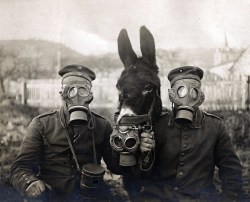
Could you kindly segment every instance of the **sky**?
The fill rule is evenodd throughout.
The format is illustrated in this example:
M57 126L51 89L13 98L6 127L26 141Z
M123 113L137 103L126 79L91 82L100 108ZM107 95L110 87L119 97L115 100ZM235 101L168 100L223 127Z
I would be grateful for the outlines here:
M156 48L167 49L165 50L180 48L212 48L223 47L226 37L230 47L243 48L247 47L250 43L250 0L125 0L38 0L0 0L0 40L25 39L39 39L62 43L71 48L83 54L101 54L111 52L117 52L117 38L121 29L126 28L135 51L139 53L139 30L140 26L145 25L151 32L155 39Z

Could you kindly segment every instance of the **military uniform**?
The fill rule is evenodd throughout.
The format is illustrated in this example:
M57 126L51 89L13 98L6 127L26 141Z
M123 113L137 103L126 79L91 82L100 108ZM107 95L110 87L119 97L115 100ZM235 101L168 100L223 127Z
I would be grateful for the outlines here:
M38 179L43 180L59 193L71 193L79 188L80 176L70 150L67 138L67 131L63 127L63 116L65 116L65 112L61 106L60 110L55 110L41 115L33 119L29 126L27 135L25 135L20 151L11 169L11 181L15 188L22 193L24 193L29 184ZM98 165L100 163L102 156L107 166L107 168L115 172L114 167L112 167L111 157L112 151L109 142L109 136L112 131L112 129L108 121L98 115L93 113L96 126L94 129ZM85 124L75 133L79 133L79 137L73 144L80 166L89 163L93 163L93 156L91 131ZM66 113L66 122L69 116ZM71 134L70 130L74 130L70 128L68 133ZM70 135L71 139L74 137Z
M43 193L49 201L59 201L63 200L70 201L78 201L85 198L102 198L108 196L109 192L102 179L98 188L94 189L85 189L84 193L80 188L80 179L83 165L91 163L96 166L101 163L102 157L109 170L116 173L116 166L119 161L112 157L112 150L109 143L110 134L113 132L110 123L102 117L92 112L88 109L88 105L93 99L91 88L91 81L95 79L95 73L85 67L80 65L69 65L60 70L59 74L63 77L62 84L66 85L63 90L62 97L64 101L60 109L56 110L40 115L33 119L28 128L28 132L25 136L18 155L11 168L11 182L17 190L23 194L34 197L41 196L41 192ZM44 194L44 192L37 190L33 182L40 180L51 186L52 191L48 191ZM31 191L26 190L28 186Z
M141 193L140 198L149 200L149 199L172 201L218 201L222 198L226 201L230 201L240 197L242 188L242 166L235 152L230 138L222 121L217 117L200 110L198 106L201 104L204 98L200 90L200 81L203 76L203 71L197 67L187 66L171 70L168 76L172 87L177 89L170 89L176 94L169 94L173 99L174 107L171 113L166 114L154 122L154 130L156 142L156 149L155 147L156 157L154 166ZM216 190L213 182L214 178L215 167L218 167L219 177L221 181L222 196ZM177 81L179 85L175 85Z
M143 190L143 197L147 198L151 197L161 200L188 200L215 201L219 196L213 183L215 166L219 167L219 176L222 183L223 194L227 195L229 199L241 195L242 181L242 167L238 158L235 153L229 136L222 121L216 116L198 110L196 114L194 124L189 126L182 126L174 123L173 116L165 115L158 121L154 125L155 132L156 144L156 157L153 172L150 176L148 184Z

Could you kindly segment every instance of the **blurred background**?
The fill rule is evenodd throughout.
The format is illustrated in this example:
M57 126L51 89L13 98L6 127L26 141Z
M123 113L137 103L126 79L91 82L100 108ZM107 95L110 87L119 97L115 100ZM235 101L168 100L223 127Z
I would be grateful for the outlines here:
M168 99L167 89L169 88L167 77L168 72L173 68L186 65L192 65L201 67L205 74L202 86L206 99L201 108L222 118L226 125L238 155L244 167L244 190L245 194L250 194L250 118L249 111L250 97L249 93L250 75L250 2L246 0L196 0L182 1L160 0L129 0L125 1L119 0L51 0L1 0L0 5L0 133L0 201L17 201L22 199L17 196L8 197L13 191L9 182L9 168L15 157L29 123L33 117L52 108L59 108L61 101L59 96L60 86L60 78L57 71L62 67L69 64L82 64L92 69L98 77L93 83L94 99L91 108L107 118L113 123L113 115L117 108L118 94L115 86L123 67L117 52L117 39L119 32L122 28L127 29L132 45L136 53L140 56L139 31L140 26L145 25L153 34L155 41L157 62L162 85L161 92L164 106L170 109L171 105ZM109 178L111 185L113 179Z

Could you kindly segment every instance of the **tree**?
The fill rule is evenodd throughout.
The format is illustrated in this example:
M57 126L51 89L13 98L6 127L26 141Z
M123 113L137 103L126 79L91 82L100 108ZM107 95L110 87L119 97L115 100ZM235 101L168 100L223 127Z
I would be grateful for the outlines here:
M13 51L9 52L5 52L2 47L0 50L0 93L2 96L0 97L5 97L6 91L5 86L4 84L6 79L10 77L16 69L17 68L18 60L17 62L18 55L17 53Z

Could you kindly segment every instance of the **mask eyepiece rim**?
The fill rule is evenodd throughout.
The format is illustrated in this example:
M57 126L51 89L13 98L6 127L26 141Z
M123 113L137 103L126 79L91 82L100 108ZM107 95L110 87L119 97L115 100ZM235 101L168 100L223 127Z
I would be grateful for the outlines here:
M177 90L177 94L179 98L181 98L185 97L188 93L188 87L185 85L181 85L183 86L179 86ZM183 92L180 92L181 91Z

